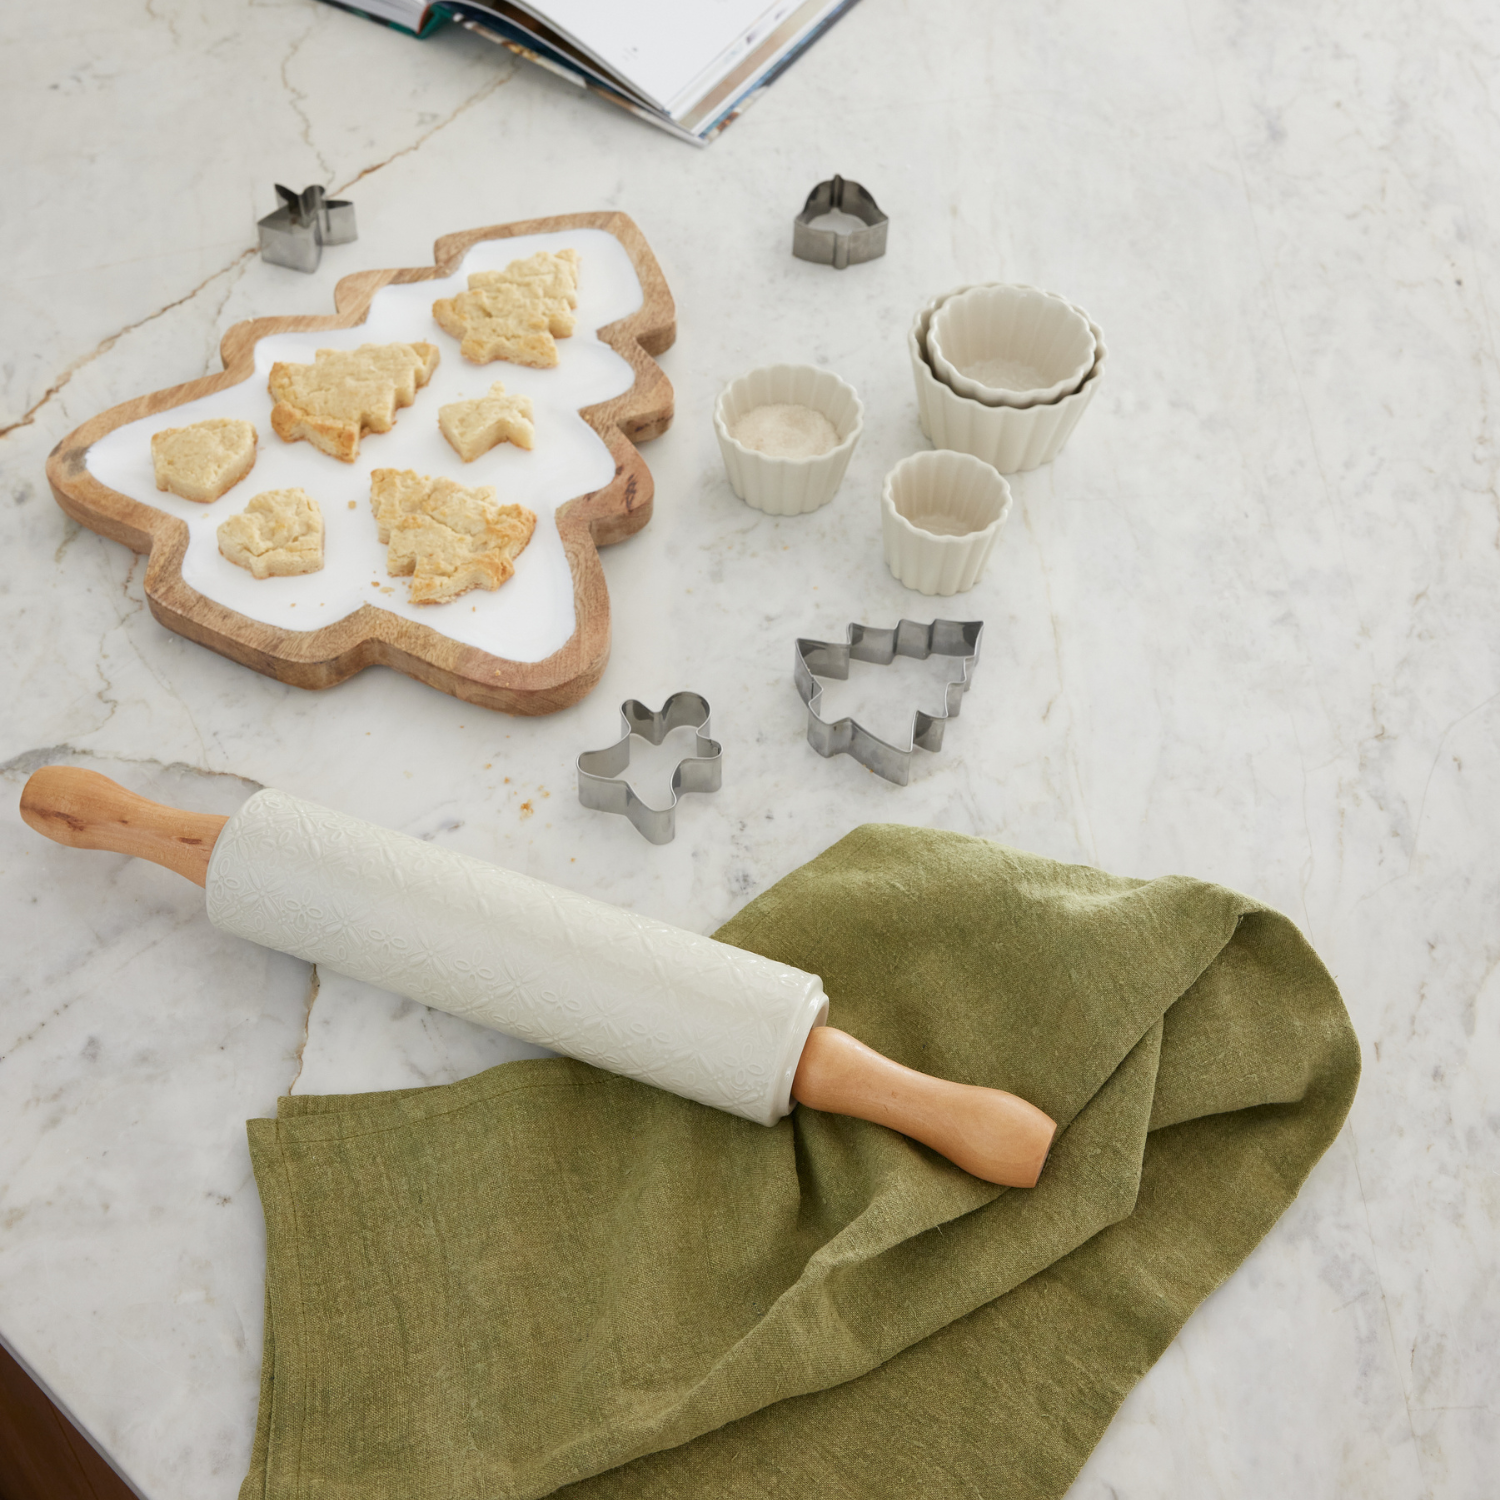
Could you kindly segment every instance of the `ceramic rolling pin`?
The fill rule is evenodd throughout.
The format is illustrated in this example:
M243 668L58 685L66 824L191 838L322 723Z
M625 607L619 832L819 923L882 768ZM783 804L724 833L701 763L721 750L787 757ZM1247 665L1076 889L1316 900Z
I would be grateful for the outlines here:
M206 888L208 918L221 929L588 1063L769 1126L790 1112L793 1102L876 1122L921 1141L980 1178L1009 1186L1034 1186L1056 1129L1045 1113L1009 1092L939 1080L903 1067L824 1023L829 1005L818 976L271 790L260 791L229 818L176 810L141 798L94 771L50 766L34 773L22 793L21 815L32 828L61 844L126 853L163 865Z

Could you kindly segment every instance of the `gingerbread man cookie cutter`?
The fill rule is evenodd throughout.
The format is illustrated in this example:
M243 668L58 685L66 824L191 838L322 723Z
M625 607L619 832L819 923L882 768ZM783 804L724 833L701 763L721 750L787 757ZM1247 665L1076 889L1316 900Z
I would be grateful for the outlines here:
M580 754L577 760L579 800L587 808L626 816L641 835L654 844L668 844L675 835L675 812L682 792L715 792L722 784L722 746L710 737L710 704L698 693L684 691L672 694L656 712L633 698L620 705L622 738L612 746ZM672 730L689 726L697 731L694 755L684 758L673 772L671 802L663 809L649 807L622 776L630 764L632 738L638 736L658 747Z

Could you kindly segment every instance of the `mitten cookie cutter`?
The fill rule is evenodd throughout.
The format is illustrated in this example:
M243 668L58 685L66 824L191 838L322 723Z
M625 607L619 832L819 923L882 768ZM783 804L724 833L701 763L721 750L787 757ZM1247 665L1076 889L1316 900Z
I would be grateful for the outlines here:
M283 205L257 222L261 257L276 264L307 273L317 271L323 246L348 243L357 239L355 208L351 202L328 198L320 185L310 185L299 195L279 183L275 190Z
M885 254L889 219L866 189L859 183L836 176L817 185L809 195L803 209L794 220L793 256L812 262L830 265L837 269L879 258ZM849 232L813 227L812 221L835 210L845 212L862 220L865 227Z
M936 752L941 746L947 720L958 715L977 661L984 622L936 620L927 625L903 618L894 629L880 629L850 623L847 644L800 638L796 641L794 677L800 696L808 708L807 742L824 758L846 753L870 770L897 785L908 785L915 748ZM918 709L914 714L910 745L905 748L887 743L848 717L829 723L818 711L823 689L816 677L847 680L851 660L887 665L898 655L924 660L934 654L962 660L962 676L946 685L943 711L934 715Z
M626 700L621 706L622 738L612 746L580 754L577 761L579 800L586 808L625 815L641 835L654 844L666 844L675 837L675 810L682 792L715 792L722 785L722 747L710 737L710 705L702 695L687 690L671 695L657 712L636 700ZM630 764L632 736L638 736L659 747L668 733L682 727L696 728L695 755L683 759L673 772L671 804L662 809L651 808L639 797L622 775Z

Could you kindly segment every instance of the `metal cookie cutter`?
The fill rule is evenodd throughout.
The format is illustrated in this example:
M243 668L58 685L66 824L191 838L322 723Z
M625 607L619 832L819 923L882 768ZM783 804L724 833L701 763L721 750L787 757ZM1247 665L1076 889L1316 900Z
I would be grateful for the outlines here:
M582 753L577 760L579 800L586 808L626 815L638 831L653 844L667 844L675 835L675 812L681 792L715 792L722 784L722 746L709 737L710 707L705 697L685 690L669 697L659 711L652 711L634 698L621 704L622 739L608 748ZM632 736L639 736L658 747L670 731L684 727L697 728L696 754L681 761L672 775L672 802L664 809L649 808L622 777L630 762Z
M310 274L318 268L323 246L349 243L357 238L355 211L353 203L328 198L320 185L308 186L300 195L277 183L276 191L283 205L258 222L260 253L265 260Z
M872 195L861 184L837 176L821 183L809 194L803 209L795 218L792 252L795 257L841 269L881 257L886 251L888 217L877 205ZM813 227L812 220L836 210L861 218L866 227L849 232Z
M799 693L808 708L807 742L824 758L844 752L875 773L896 784L908 785L915 747L935 752L941 747L946 721L959 714L963 694L968 690L979 652L984 622L935 620L929 626L903 618L893 630L849 624L847 645L799 638L796 643L794 676ZM883 741L848 717L829 723L818 712L822 689L816 678L848 679L850 660L889 665L897 655L923 660L934 654L962 659L962 676L946 685L944 710L935 716L919 709L914 713L911 744L904 749Z

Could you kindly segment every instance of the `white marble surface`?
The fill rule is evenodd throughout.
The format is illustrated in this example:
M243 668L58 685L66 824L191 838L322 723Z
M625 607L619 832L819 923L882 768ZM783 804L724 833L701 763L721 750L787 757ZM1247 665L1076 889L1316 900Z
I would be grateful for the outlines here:
M1366 1074L1348 1126L1289 1214L1135 1391L1076 1484L1074 1497L1488 1496L1500 1458L1500 1036L1500 504L1496 498L1497 14L1476 0L1273 6L866 0L707 152L680 145L457 32L420 45L309 1L11 7L0 21L0 99L8 159L0 386L6 644L0 675L0 897L7 957L0 1009L0 1332L150 1500L233 1497L248 1455L259 1357L262 1231L242 1127L284 1093L447 1081L510 1055L503 1040L216 934L191 886L155 867L55 848L24 830L14 808L26 771L53 759L98 767L151 796L221 811L265 783L704 931L860 820L893 819L958 829L1136 876L1178 871L1233 884L1291 913L1339 977L1364 1046ZM41 467L54 442L105 405L215 369L218 336L241 317L326 309L345 270L426 263L437 234L487 222L607 206L637 217L678 295L677 425L646 450L659 487L652 525L605 557L616 625L612 664L590 699L544 722L496 718L381 670L320 696L281 687L163 630L144 607L139 558L67 522L49 500ZM904 790L810 751L790 678L791 638L934 612L885 573L876 518L881 476L922 443L902 343L911 312L936 289L996 276L1058 289L1088 308L1108 334L1111 377L1056 465L1014 481L1016 505L985 581L951 611L987 620L986 653L962 717ZM708 415L726 379L771 359L824 362L860 387L868 428L835 504L781 521L746 510L725 486ZM617 702L692 686L711 698L728 768L721 794L688 800L669 848L576 803L571 759L613 736ZM835 169L867 183L893 218L887 258L840 274L789 257L790 218L809 186ZM349 187L362 235L307 278L260 263L249 250L273 180ZM833 700L893 723L931 671L863 672Z

